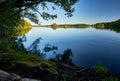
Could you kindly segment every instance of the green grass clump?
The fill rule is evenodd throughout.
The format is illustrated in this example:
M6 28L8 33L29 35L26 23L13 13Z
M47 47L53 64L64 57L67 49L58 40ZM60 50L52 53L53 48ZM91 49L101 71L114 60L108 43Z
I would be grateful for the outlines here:
M96 64L94 67L94 68L97 74L98 73L108 73L108 70L104 65L100 64Z
M10 53L4 53L0 54L0 65L3 64L4 64L5 67L5 64L7 68L7 66L11 66L15 64L20 63L25 65L29 67L40 66L46 68L44 67L49 68L53 68L55 64L53 62L47 61L42 58L39 56L37 56L33 54L27 54L23 52L17 51L16 52Z
M114 77L105 77L107 78L100 80L103 81L119 81L118 78Z

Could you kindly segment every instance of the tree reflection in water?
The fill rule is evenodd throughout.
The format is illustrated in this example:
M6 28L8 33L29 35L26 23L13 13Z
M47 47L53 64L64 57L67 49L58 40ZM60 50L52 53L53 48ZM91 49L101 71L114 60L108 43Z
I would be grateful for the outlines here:
M43 50L41 50L39 49L40 41L43 39L40 37L36 39L26 50L26 51L28 54L32 53L38 56L40 56L44 58L45 58L45 57L47 53L52 51L54 55L55 54L56 54L55 57L50 58L49 60L51 61L55 61L57 63L61 63L65 64L74 65L72 62L72 58L73 54L71 49L69 49L69 48L64 51L63 54L57 54L56 52L58 49L58 47L53 45L50 45L49 43L44 46ZM19 41L18 39L17 43L19 47L20 48L24 49L23 41L24 43L26 40L24 35L23 37L19 38Z

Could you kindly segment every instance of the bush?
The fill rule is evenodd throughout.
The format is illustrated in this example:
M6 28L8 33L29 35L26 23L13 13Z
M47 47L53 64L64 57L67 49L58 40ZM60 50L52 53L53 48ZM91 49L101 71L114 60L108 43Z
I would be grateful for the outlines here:
M44 59L39 56L37 56L33 54L27 54L23 52L15 51L17 52L11 53L4 53L0 54L0 66L2 67L6 67L6 70L8 66L9 67L13 66L18 63L21 63L29 67L39 66L43 67L50 68L54 67L54 63L49 61L44 60Z
M118 78L114 77L105 77L107 78L100 80L103 81L119 81Z
M94 68L97 74L98 73L108 73L108 70L104 65L100 64L96 64L94 67Z

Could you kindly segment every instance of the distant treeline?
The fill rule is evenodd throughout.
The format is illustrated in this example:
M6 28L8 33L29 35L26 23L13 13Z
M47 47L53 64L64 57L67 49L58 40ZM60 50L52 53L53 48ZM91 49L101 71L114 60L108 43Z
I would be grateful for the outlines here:
M91 26L92 25L86 24L58 24L54 23L50 26L54 29L61 28L83 28Z
M52 27L53 29L62 28L82 28L91 27L89 26L94 27L100 29L109 29L114 30L118 32L120 32L120 19L115 21L109 22L103 22L90 25L92 24L60 24L54 23L51 25L33 25L33 27Z
M76 28L83 27L87 27L92 25L86 24L62 24L57 26L61 27L65 27L63 28L71 27Z
M109 29L114 30L118 32L120 32L120 19L115 21L109 22L105 22L93 24L93 27L103 29Z
M52 27L53 29L60 28L83 28L88 27L93 25L87 24L60 24L54 23L50 25L31 25L34 27Z

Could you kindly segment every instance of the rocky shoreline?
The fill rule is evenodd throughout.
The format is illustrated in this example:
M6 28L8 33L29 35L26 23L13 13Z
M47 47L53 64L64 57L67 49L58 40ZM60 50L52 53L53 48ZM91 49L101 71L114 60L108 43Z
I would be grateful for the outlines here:
M15 67L17 68L19 67L19 69L17 69L17 71L13 68L12 70L11 68L11 72L13 71L14 73L8 73L4 71L0 70L0 81L102 81L100 80L105 78L106 77L110 77L108 76L115 77L116 77L120 79L120 77L117 76L109 73L97 73L93 70L95 69L80 67L71 66L66 64L56 64L57 67L53 69L51 68L52 69L44 68L39 66L33 67L27 67L24 65L20 64Z
M5 71L1 70L0 71L0 81L40 81L42 80L31 79L27 78L23 78L19 75L14 73L9 73Z
M44 59L33 54L27 54L23 52L21 52L17 51L19 52L5 53L1 53L0 56L0 81L120 81L120 76L118 75L112 74L108 72L104 66L98 66L97 64L97 72L95 68L78 67L73 65L72 64L68 62L69 63L62 63L61 61L59 62L52 60L54 61L50 61L44 60ZM109 78L114 80L106 80L103 79L107 78L109 79ZM113 79L117 79L116 78L118 79L116 80ZM63 57L65 57L64 55Z

